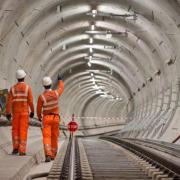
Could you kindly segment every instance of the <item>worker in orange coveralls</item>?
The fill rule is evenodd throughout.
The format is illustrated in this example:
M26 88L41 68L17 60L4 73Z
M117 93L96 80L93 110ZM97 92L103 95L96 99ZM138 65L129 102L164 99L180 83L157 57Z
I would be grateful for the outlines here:
M50 77L44 77L43 80L43 85L45 89L45 91L40 95L38 99L37 110L37 115L40 122L42 118L42 126L43 140L45 156L45 162L49 162L55 158L57 153L58 147L59 126L60 120L58 102L58 100L64 89L64 84L60 75L58 75L58 88L57 90L53 90L51 89L52 83L52 81Z
M74 132L77 131L78 127L78 125L75 121L75 119L74 121L75 117L73 113L72 116L72 122L71 120L68 124L68 129L70 132L70 140L72 137Z
M27 137L29 122L29 115L32 119L34 115L34 113L33 98L31 89L27 84L23 83L26 76L25 70L19 69L16 73L16 77L18 81L19 82L12 87L11 87L10 91L8 95L8 98L6 106L6 116L9 121L10 121L12 116L12 134L13 149L12 154L18 154L18 152L20 156L26 155L26 149ZM29 113L29 106L31 110L30 116ZM12 111L12 115L11 114Z

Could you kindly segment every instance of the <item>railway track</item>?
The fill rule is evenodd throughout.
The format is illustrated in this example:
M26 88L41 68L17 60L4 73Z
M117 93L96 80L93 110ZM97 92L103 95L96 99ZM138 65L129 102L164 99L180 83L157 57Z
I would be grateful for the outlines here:
M180 158L180 145L170 143L162 142L148 140L134 139L123 139L126 141L130 141L128 142L134 143L140 145L141 145L155 149L157 149L159 151L164 152L166 153L177 157Z
M59 155L56 159L52 167L47 179L52 180L52 179L73 180L73 179L80 180L127 180L146 180L150 179L159 180L180 180L180 172L177 171L180 166L174 163L175 171L164 165L160 163L158 159L152 159L152 156L148 157L147 152L136 149L132 150L132 147L122 143L122 141L115 138L109 137L105 137L102 139L97 139L93 138L89 139L88 138L84 139L76 138L71 139L64 147L64 152Z

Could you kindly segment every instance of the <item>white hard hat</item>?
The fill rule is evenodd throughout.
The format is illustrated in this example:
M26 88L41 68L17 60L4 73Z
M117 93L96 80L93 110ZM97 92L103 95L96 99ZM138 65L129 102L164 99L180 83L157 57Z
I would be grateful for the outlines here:
M22 79L26 77L26 74L24 70L20 69L16 71L16 78L18 79Z
M49 86L53 83L52 82L51 78L47 76L48 77L44 77L43 80L43 86Z

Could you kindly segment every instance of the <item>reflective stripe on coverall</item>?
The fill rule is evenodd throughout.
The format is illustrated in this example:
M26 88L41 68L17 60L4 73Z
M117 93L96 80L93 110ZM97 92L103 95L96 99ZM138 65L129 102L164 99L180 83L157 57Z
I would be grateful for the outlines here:
M11 88L9 93L7 102L6 107L6 112L7 114L11 113L11 108L12 110L12 116L13 114L12 123L12 133L13 149L19 149L20 154L21 153L25 153L26 151L27 134L28 130L29 116L29 106L31 110L31 112L34 112L33 99L31 88L23 82L19 82Z
M55 158L58 148L58 144L59 128L59 124L60 120L59 113L58 100L64 89L64 84L62 80L58 82L58 89L56 90L45 90L45 92L39 96L37 106L37 115L40 120L42 118L42 113L43 115L43 123L42 121L43 126L42 130L43 134L43 141L45 154L46 156L48 155L52 157L53 158Z

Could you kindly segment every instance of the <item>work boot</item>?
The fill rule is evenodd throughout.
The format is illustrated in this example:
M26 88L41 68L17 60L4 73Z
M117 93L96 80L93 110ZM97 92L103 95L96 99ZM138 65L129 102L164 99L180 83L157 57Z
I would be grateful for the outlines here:
M19 156L25 156L27 154L25 153L21 153L23 152L19 153Z
M45 161L46 162L50 162L51 161L51 157L48 155L47 154Z
M18 149L13 149L12 154L13 155L19 154L18 153Z
M56 157L51 157L52 162L55 158Z

